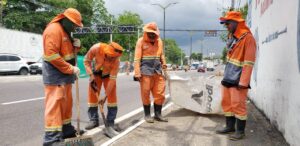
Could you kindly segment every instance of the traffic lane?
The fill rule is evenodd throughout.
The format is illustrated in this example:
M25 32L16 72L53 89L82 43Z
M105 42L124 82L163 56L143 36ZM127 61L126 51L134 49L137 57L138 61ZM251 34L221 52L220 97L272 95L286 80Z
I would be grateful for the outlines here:
M44 99L19 103L15 103L6 105L0 105L0 119L2 132L0 134L0 141L7 145L13 145L18 144L22 145L22 143L31 141L37 143L42 143L42 138L44 134ZM81 117L87 117L86 113L87 109L86 107L87 103L86 97L87 93L85 87L88 83L88 79L80 79L79 83L80 83L80 109ZM10 92L9 95L11 97L22 97L34 98L34 96L32 96L27 92L26 92L24 88L20 88L19 92ZM32 82L26 87L32 89L31 93L35 93L41 90L38 88L33 88L36 86L30 87L30 85L40 84L38 85L43 88L43 84L40 85L41 81L36 81L36 83ZM9 88L27 83L17 82L19 83L14 82L9 84ZM73 105L73 124L75 121L77 111ZM73 102L75 102L75 90L73 85ZM38 96L44 96L43 89L42 91ZM22 96L22 93L26 93L26 95ZM21 99L19 98L12 98L15 99ZM38 142L35 141L38 140Z
M0 94L1 92L0 99L0 103L3 103L15 101L24 100L32 98L43 97L44 91L43 85L41 79L37 80L22 80L17 82L15 78L14 81L10 82L9 83L8 79L3 79L3 77L1 81L0 79Z
M0 105L0 116L1 128L3 132L0 133L0 140L3 144L7 145L11 145L27 143L28 144L41 143L44 132L44 100L35 100L37 101L32 101L13 104L5 105ZM117 80L117 84L118 88L117 91L119 107L118 117L126 114L142 105L140 100L139 85L137 82L132 81L132 76L119 76ZM87 86L89 82L87 77L79 80L80 107L81 129L86 125L88 121L87 108ZM25 97L32 98L29 93L34 93L40 90L43 86L40 81L32 82L29 84L19 82L7 83L8 84L7 88L16 86L25 84L27 88L32 88L31 92L23 92L24 88L20 88L19 92L9 92L9 96L14 97ZM72 122L74 126L76 122L77 111L74 103L73 110L73 115ZM75 89L73 85L73 101L75 104ZM30 87L30 85L37 85L41 87L36 88ZM37 96L41 96L44 94L42 89L42 93ZM102 120L100 120L100 124L103 124ZM26 97L24 94L21 93L26 93ZM102 94L105 92L102 90ZM13 98L16 99L21 99L19 98Z

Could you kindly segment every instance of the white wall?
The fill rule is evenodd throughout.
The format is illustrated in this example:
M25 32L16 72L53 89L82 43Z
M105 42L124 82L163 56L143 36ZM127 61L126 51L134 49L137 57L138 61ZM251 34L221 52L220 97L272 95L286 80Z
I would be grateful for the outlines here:
M17 54L23 57L24 58L29 62L36 62L42 55L43 48L42 41L42 35L31 33L18 31L6 29L4 28L0 28L0 53L10 53Z
M248 25L251 26L251 30L256 39L258 48L257 51L257 58L251 81L252 89L249 94L251 99L253 100L257 107L261 109L275 126L282 132L288 143L292 145L300 145L300 67L300 37L299 33L300 29L299 10L300 5L299 0L249 0L249 6Z

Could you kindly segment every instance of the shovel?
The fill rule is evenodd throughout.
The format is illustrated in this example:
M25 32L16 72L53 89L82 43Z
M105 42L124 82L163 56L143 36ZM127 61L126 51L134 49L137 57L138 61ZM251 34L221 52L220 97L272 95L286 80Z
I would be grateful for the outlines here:
M105 129L104 128L105 135L109 137L110 138L111 138L117 135L116 133L118 133L111 127L109 127L107 121L105 117L104 110L104 104L107 98L107 97L106 95L104 99L102 104L100 101L98 89L95 82L91 82L91 86L98 100L99 108L101 115L102 118L104 123Z

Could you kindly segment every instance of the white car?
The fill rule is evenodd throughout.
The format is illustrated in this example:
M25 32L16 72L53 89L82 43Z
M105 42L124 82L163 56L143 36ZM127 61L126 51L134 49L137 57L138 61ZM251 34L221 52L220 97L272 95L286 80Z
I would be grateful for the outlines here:
M0 74L4 74L15 73L22 75L27 75L29 71L29 67L26 61L21 56L13 54L0 53Z

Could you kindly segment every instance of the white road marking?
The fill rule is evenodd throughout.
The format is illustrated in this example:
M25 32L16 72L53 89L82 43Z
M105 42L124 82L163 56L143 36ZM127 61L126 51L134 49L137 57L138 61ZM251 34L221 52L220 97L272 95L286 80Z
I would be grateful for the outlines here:
M102 144L100 145L103 146L107 146L113 143L130 132L136 128L140 125L146 120L143 119L134 125L128 128L124 131L122 132L118 135L114 137ZM162 110L164 110L171 106L172 105L174 104L172 103L167 104L166 106L164 106Z
M14 101L10 102L0 103L3 105L7 105L19 103L27 102L31 101L40 100L44 99L46 97L40 97L36 98L33 98L25 100Z
M115 123L117 124L121 122L134 116L143 111L143 107L141 107L139 108L134 110L129 113L118 118L116 118ZM104 130L102 129L105 128L104 125L102 125L98 127L91 130L89 130L83 135L90 136L95 135L95 134L100 132ZM170 98L170 95L168 94L167 93L166 98ZM154 104L152 103L151 103L152 105ZM164 111L164 106L163 109ZM152 115L153 117L153 112Z

